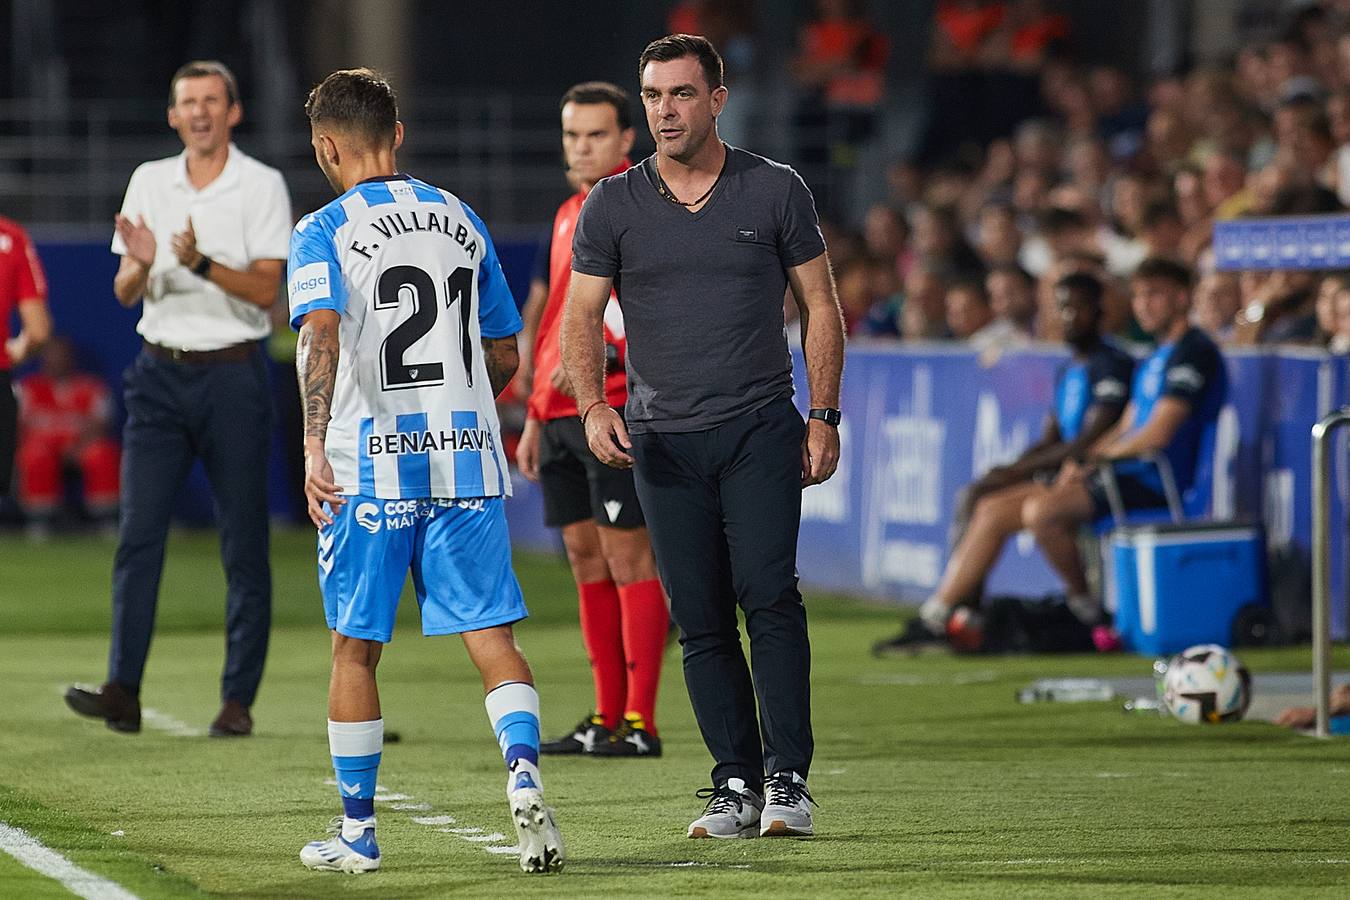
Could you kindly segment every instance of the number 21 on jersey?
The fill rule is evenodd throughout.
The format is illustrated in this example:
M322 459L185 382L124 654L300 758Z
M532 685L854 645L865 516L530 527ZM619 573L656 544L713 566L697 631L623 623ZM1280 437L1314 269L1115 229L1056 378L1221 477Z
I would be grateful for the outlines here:
M445 382L445 364L453 354L452 345L442 329L438 334L441 338L424 347L422 352L442 351L438 358L426 361L411 361L406 358L410 348L433 330L437 323L442 301L447 311L458 304L459 346L466 386L473 387L473 342L471 329L473 272L469 267L457 267L443 283L444 294L438 303L437 287L431 275L417 266L395 265L383 271L378 280L374 301L375 310L409 310L410 314L388 333L380 349L381 387L387 391L435 386Z

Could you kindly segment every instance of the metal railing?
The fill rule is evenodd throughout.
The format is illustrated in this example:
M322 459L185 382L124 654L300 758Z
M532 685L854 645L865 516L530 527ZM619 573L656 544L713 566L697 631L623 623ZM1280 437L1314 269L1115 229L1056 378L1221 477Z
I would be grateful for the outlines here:
M1319 737L1327 737L1330 732L1331 622L1330 524L1331 490L1330 455L1327 447L1335 430L1350 422L1350 407L1345 407L1327 415L1312 427L1312 452L1313 534L1312 542L1313 586L1312 620L1313 642L1313 676L1316 711L1315 733Z

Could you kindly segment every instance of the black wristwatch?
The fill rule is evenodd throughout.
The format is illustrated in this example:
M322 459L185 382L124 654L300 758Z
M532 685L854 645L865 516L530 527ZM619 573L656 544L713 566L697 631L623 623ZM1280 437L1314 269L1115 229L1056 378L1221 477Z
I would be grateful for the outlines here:
M196 275L202 277L206 277L212 263L212 259L203 253L201 260L192 267L191 271Z
M841 421L841 411L836 408L814 408L809 411L808 418L813 419L820 420L833 427L838 427Z

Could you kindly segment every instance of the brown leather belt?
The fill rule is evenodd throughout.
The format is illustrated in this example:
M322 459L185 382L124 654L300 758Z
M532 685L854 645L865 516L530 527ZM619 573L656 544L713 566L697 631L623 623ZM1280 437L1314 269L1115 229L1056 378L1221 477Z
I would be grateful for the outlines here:
M214 350L199 351L177 349L162 346L145 340L144 347L149 354L158 358L186 364L217 364L242 362L251 358L258 350L258 342L250 341Z

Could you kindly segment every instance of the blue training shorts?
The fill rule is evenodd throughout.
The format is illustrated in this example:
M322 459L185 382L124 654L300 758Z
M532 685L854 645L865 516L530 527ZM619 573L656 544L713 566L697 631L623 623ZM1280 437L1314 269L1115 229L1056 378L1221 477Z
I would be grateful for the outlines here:
M512 566L508 529L502 498L389 500L353 495L318 536L318 572L327 625L345 636L389 643L403 586L411 568L425 635L455 634L515 622L528 615Z

